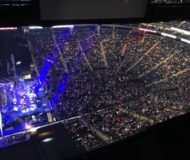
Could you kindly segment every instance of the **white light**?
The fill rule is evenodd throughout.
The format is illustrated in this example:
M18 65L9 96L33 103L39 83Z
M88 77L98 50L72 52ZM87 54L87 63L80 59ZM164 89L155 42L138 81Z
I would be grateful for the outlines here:
M14 86L15 85L11 83L10 87L13 88Z
M43 108L44 107L48 105L45 103L42 104Z
M32 114L32 118L35 122L36 118L34 115L33 116Z
M21 63L21 61L19 61L15 63L17 64L15 65L20 65Z
M37 108L30 108L31 111L33 111Z
M15 98L13 98L13 103L16 103L17 101L17 99Z
M43 91L43 88L39 88L39 91Z
M31 26L28 28L32 30L37 29L43 29L43 27L39 26Z
M75 26L73 25L58 25L56 26L52 26L52 28L55 28L53 29L58 28L73 28Z
M29 75L25 75L23 78L26 80L31 79L31 74L27 74Z
M43 140L41 141L45 143L55 140L53 138L47 138Z
M38 106L36 104L32 104L30 105L32 108L36 108Z
M26 113L29 112L29 109L24 109L26 110L22 110L22 113Z
M28 123L25 123L25 127L27 130L32 128L32 126L27 124Z
M22 78L20 78L19 81L23 82L25 80Z
M13 110L16 111L18 111L18 107L14 106Z
M190 35L190 32L188 31L177 28L173 27L170 27L170 29L178 32L186 35Z
M29 132L33 133L37 132L37 128L31 128L30 127Z
M175 39L176 39L176 36L175 36L171 34L163 33L162 31L161 35Z
M181 41L186 43L190 44L190 40L184 39L182 37Z
M29 98L30 99L34 98L35 96L36 98L36 94L32 93L29 92L27 95ZM29 89L30 89L30 88L29 87Z

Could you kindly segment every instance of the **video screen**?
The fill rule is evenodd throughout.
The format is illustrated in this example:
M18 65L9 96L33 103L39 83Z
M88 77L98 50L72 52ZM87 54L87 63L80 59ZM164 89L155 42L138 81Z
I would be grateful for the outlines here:
M65 129L75 142L76 147L82 147L88 151L120 140L134 135L149 127L190 112L190 56L189 52L190 48L190 21L172 21L170 22L147 23L131 24L104 24L58 25L49 27L35 26L11 27L0 27L0 34L0 129L1 133L0 144L1 148L29 139L26 135L37 131L39 128L57 123L62 123ZM21 139L16 137L21 135Z

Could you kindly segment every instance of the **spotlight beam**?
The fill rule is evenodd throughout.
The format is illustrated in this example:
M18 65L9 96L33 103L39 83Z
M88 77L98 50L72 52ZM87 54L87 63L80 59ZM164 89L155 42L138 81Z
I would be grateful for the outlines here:
M168 61L174 57L174 55L171 55L165 59L157 64L149 70L148 70L141 74L137 77L139 79L143 77L148 74L154 70L155 70L163 64L168 62Z
M51 30L53 40L55 45L58 50L58 52L60 56L61 61L65 69L65 72L68 73L68 68L63 56L60 48L56 40L54 32L51 28L50 30Z
M175 78L173 77L177 77L185 73L190 71L190 68L186 68L186 69L180 71L167 78L162 79L154 82L146 86L147 87L149 87L153 85L157 85L161 83L166 82L170 79Z
M103 58L106 69L108 66L105 53L104 47L101 39L100 30L100 26L97 26L97 31L99 39L100 44L101 54Z
M146 53L139 58L140 59L136 61L132 66L127 69L126 73L128 73L130 71L144 59L144 57L151 53L152 50L157 47L160 42L159 41L155 43Z

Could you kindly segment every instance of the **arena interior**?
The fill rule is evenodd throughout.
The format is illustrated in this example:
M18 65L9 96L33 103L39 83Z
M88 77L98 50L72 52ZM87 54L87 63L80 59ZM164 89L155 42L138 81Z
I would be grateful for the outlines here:
M90 151L134 135L151 126L185 114L190 111L190 52L190 21L172 21L168 22L160 22L152 23L100 25L91 24L71 25L60 25L49 27L34 26L16 27L0 27L0 51L0 128L1 132L0 145L0 149L29 139L31 134L35 134L41 128L59 123L63 124L64 128L73 139L76 147L81 148L86 151ZM47 138L42 141L47 142L54 139Z

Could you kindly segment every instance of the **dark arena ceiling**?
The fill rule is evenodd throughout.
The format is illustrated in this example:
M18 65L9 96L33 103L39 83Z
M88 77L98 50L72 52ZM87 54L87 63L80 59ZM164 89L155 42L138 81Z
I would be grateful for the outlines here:
M49 26L57 24L81 24L98 23L102 24L107 23L118 23L122 24L129 23L152 22L161 21L182 20L186 20L190 19L190 15L188 13L190 9L190 4L188 0L175 0L177 1L169 0L111 0L112 1L106 0L95 0L92 5L88 0L81 0L81 4L74 1L64 0L53 0L55 1L47 0L0 0L0 14L1 26L13 26L34 25L38 25ZM63 5L63 8L59 7ZM97 9L100 12L96 12ZM71 9L66 9L69 7ZM125 13L125 9L127 12ZM102 9L105 8L105 10Z

